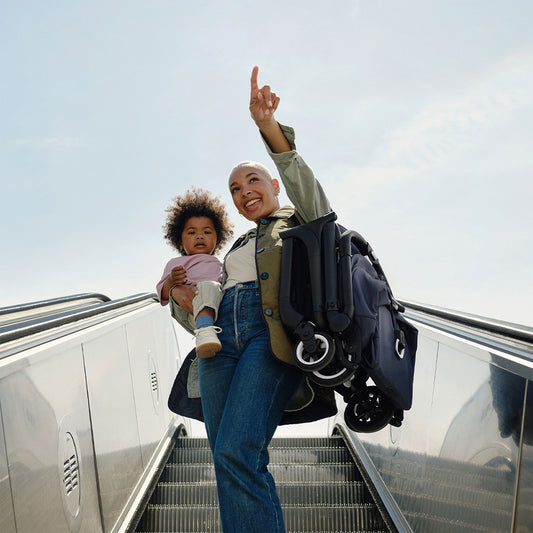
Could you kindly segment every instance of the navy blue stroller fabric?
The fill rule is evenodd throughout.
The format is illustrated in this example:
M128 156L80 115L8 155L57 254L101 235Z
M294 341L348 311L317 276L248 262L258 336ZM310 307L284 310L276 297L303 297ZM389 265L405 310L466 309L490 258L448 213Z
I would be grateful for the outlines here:
M352 325L347 332L346 338L353 344L360 345L356 352L361 353L361 363L374 383L387 395L396 408L407 410L412 406L413 385L417 339L417 331L400 313L401 306L393 299L388 282L380 278L373 265L353 245L351 258L352 274L352 288L354 303L354 313Z

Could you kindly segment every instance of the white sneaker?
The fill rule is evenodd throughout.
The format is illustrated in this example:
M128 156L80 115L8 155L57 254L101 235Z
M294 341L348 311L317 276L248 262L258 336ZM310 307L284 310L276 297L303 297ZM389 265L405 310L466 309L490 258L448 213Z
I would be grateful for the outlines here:
M221 328L214 326L209 326L207 327L199 328L194 331L196 339L196 353L198 358L209 358L214 356L217 352L221 350L221 344L217 336L222 330Z

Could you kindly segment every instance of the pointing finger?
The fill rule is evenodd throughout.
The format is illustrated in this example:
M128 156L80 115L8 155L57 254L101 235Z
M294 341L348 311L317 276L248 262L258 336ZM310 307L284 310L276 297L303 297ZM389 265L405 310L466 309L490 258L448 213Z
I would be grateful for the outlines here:
M256 98L259 91L258 83L257 82L259 66L254 66L251 77L251 99L252 99Z

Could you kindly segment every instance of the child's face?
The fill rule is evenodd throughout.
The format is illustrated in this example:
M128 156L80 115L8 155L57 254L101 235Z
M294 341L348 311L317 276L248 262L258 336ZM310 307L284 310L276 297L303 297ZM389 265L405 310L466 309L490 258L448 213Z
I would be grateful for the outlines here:
M217 235L212 220L207 217L191 217L186 222L181 235L181 247L186 251L187 255L204 254L211 254L216 247L217 241Z

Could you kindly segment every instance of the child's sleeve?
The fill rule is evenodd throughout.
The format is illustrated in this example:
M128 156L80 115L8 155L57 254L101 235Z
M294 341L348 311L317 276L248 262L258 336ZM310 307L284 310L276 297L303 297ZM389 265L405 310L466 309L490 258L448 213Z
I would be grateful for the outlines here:
M168 299L162 299L162 292L163 286L171 272L174 267L179 266L179 260L175 258L169 261L166 265L161 279L156 286L156 292L161 305L165 306L168 305L169 301Z

